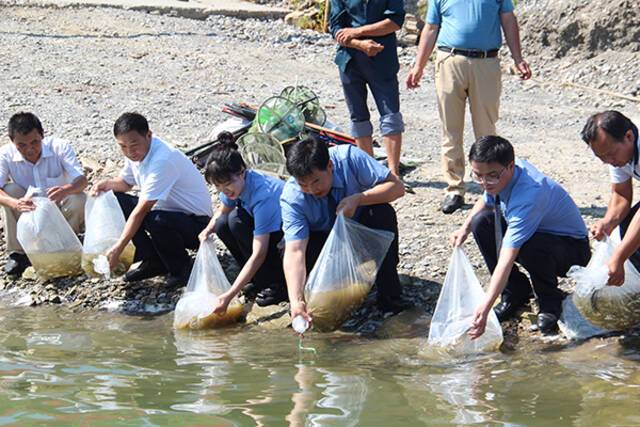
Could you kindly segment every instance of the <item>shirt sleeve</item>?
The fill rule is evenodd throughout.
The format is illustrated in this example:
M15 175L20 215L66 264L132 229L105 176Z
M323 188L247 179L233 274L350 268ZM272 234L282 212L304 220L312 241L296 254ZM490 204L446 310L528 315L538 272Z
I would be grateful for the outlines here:
M632 170L633 166L628 165L621 167L609 166L610 179L612 183L617 184L625 182L632 178L633 174Z
M172 188L179 178L179 174L177 168L167 159L162 159L154 166L144 178L141 184L140 195L141 199L156 201L163 201L167 199Z
M310 229L308 221L305 216L300 207L289 202L285 197L283 191L283 196L280 201L283 228L285 239L288 243L290 241L303 240L308 238L310 234Z
M512 0L501 0L500 9L500 13L506 13L511 12L514 10L514 6L513 5Z
M56 153L60 159L63 168L70 178L72 182L78 178L84 176L84 172L83 168L70 144L66 142L60 142L57 148Z
M125 162L124 166L121 171L120 174L120 178L121 178L128 184L132 186L136 185L135 177L130 160L126 159Z
M383 14L384 14L385 19L390 19L399 26L402 27L405 18L404 1L402 0L388 0L386 9Z
M10 175L9 166L9 162L7 158L7 154L3 151L0 155L0 188L4 188L4 187L7 183Z
M426 23L432 25L441 25L441 20L440 1L436 0L428 0L428 6L426 16Z
M386 180L390 173L389 169L383 166L377 161L362 150L356 147L350 147L348 157L352 171L362 190L369 189Z
M344 28L350 27L350 17L348 11L345 6L344 1L338 0L331 0L330 3L329 29L331 34L335 38L337 32Z
M232 200L231 200L221 192L219 194L219 199L222 204L228 207L232 208L237 206L237 205L236 201Z
M254 219L254 236L258 236L275 232L281 229L281 209L277 198L273 197L269 197L258 202L253 209L252 215Z
M515 248L521 248L533 235L537 230L543 218L546 207L540 205L545 203L537 198L537 200L530 200L525 203L519 204L509 210L507 221L508 227L504 235L503 240L502 247Z

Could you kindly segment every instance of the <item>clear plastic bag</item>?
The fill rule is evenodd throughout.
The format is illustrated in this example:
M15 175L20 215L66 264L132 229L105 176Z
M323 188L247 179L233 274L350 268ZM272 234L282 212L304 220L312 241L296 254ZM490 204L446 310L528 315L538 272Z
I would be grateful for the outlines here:
M206 329L224 326L237 322L244 314L243 306L237 298L232 299L225 313L221 315L212 313L218 303L218 296L230 289L230 285L218 260L213 239L209 238L202 243L197 253L194 265L185 291L175 307L174 320L174 329Z
M45 280L61 277L74 276L82 273L81 264L82 246L78 238L56 205L46 197L32 197L36 210L22 213L17 223L17 238L33 266L38 276Z
M608 269L607 264L620 240L619 229L615 228L610 237L601 242L596 242L592 258L586 267L578 266L572 266L567 275L576 281L576 287L573 298L574 303L582 315L594 325L609 330L619 330L631 327L640 323L640 274L629 260L624 263L625 279L623 286L607 286L608 276Z
M453 252L439 298L432 318L427 345L436 347L440 350L451 354L460 355L494 351L498 350L503 340L502 329L495 313L491 310L488 317L484 334L474 340L470 339L467 333L472 325L475 309L485 300L485 293L476 276L472 266L465 253L461 247L456 247Z
M88 198L85 208L85 233L82 257L82 268L88 276L96 277L101 275L95 269L94 262L100 255L104 255L117 242L125 226L126 220L113 191L108 191L97 196ZM130 242L125 248L120 257L120 262L113 271L117 274L124 274L133 262L136 247Z
M392 232L368 228L339 214L310 274L305 289L305 298L313 319L312 327L319 331L331 331L336 329L349 317L353 310L360 306L366 297L375 281L377 273L394 237Z

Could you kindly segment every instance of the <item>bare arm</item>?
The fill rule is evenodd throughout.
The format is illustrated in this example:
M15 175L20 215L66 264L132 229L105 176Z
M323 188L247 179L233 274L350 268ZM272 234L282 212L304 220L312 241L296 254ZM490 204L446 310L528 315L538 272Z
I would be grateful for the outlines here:
M519 248L502 248L499 255L496 267L491 277L485 300L475 311L473 324L469 331L469 336L473 339L480 337L485 332L486 323L489 313L492 308L494 303L506 286L508 278L519 252Z
M2 189L0 189L0 204L19 211L20 212L26 212L35 209L35 205L33 203L30 198L26 198L24 197L20 199L14 198L12 197Z
M311 319L306 310L306 303L304 297L304 287L306 280L306 252L308 239L286 242L283 263L289 298L291 305L291 315L294 319L298 314L303 315L309 322Z
M424 71L424 69L435 47L440 27L439 25L426 24L422 31L419 45L415 62L415 64L407 77L406 84L408 88L414 88L418 87Z
M151 200L140 199L127 220L123 231L119 239L109 251L107 255L110 265L112 269L116 266L119 261L120 256L125 247L132 239L140 227L145 217L151 210L157 201Z
M345 216L352 217L359 206L367 206L385 203L389 203L396 200L405 194L404 186L398 177L390 173L386 180L370 189L363 192L354 194L341 200L337 207L337 212L343 212Z
M387 35L398 31L401 27L389 18L387 18L382 20L375 23L369 24L359 27L352 29L356 31L355 38L374 37L378 37Z
M52 187L47 190L47 197L51 200L55 202L61 201L69 195L81 193L88 185L88 179L84 176L77 177L72 183L59 186Z
M133 186L129 184L123 179L120 177L116 177L118 178L109 179L101 181L94 185L91 190L91 195L96 195L101 192L109 191L120 192L126 192L132 190Z
M515 14L512 12L506 12L500 14L501 24L504 32L505 38L513 59L522 79L529 79L531 76L531 71L528 65L522 56L520 39L519 28Z
M201 243L213 233L215 228L215 224L219 217L225 214L228 214L233 211L234 207L229 207L222 203L220 203L210 221L203 231L199 235L198 237Z
M630 210L633 196L633 189L632 180L630 179L627 181L622 183L612 184L611 195L609 203L603 221L606 225L607 233L608 234L624 220Z
M463 244L471 231L471 223L474 217L481 211L486 207L485 203L482 197L474 205L462 226L457 230L450 236L450 243L454 246L458 246Z

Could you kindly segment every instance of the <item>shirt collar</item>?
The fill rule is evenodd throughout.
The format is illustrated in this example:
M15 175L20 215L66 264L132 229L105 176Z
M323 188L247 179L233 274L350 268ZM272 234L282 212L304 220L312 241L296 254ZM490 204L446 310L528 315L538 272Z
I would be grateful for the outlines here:
M509 199L512 192L514 186L520 177L522 173L522 168L518 165L514 163L514 173L509 183L499 194L501 200L506 203Z
M51 142L50 138L43 138L42 143L42 150L40 158L38 161L43 158L47 158L53 156L53 151L51 147ZM23 156L12 143L14 152L12 159L13 162L17 162L26 161L26 160Z
M135 162L133 163L137 163L141 166L144 166L149 164L151 161L151 159L156 148L160 142L156 137L152 137L148 151L144 158L139 162Z
M336 163L338 163L333 159L332 158L333 165L332 178L333 176L332 185L332 189L342 189L345 187L345 183L343 178L343 174L338 173L338 167Z

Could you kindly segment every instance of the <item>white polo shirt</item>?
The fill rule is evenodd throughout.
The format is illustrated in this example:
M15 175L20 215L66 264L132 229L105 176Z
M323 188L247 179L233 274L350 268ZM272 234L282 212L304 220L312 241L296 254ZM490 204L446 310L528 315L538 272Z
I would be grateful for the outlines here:
M121 178L130 185L137 185L140 189L139 198L157 201L152 209L187 213L202 216L212 216L212 203L205 180L195 166L183 153L156 137L153 136L149 151L142 161L135 162L125 158L125 165L120 174Z
M26 190L30 186L39 188L45 191L52 187L71 183L79 177L84 175L83 169L71 145L63 140L51 136L43 139L41 156L39 160L34 164L26 160L18 151L14 143L8 143L0 148L0 187L4 188L9 179Z
M625 165L620 167L609 166L611 181L612 183L616 184L625 182L632 178L640 179L640 140L637 129L634 125L632 128L635 139L635 145L634 155L631 161Z

